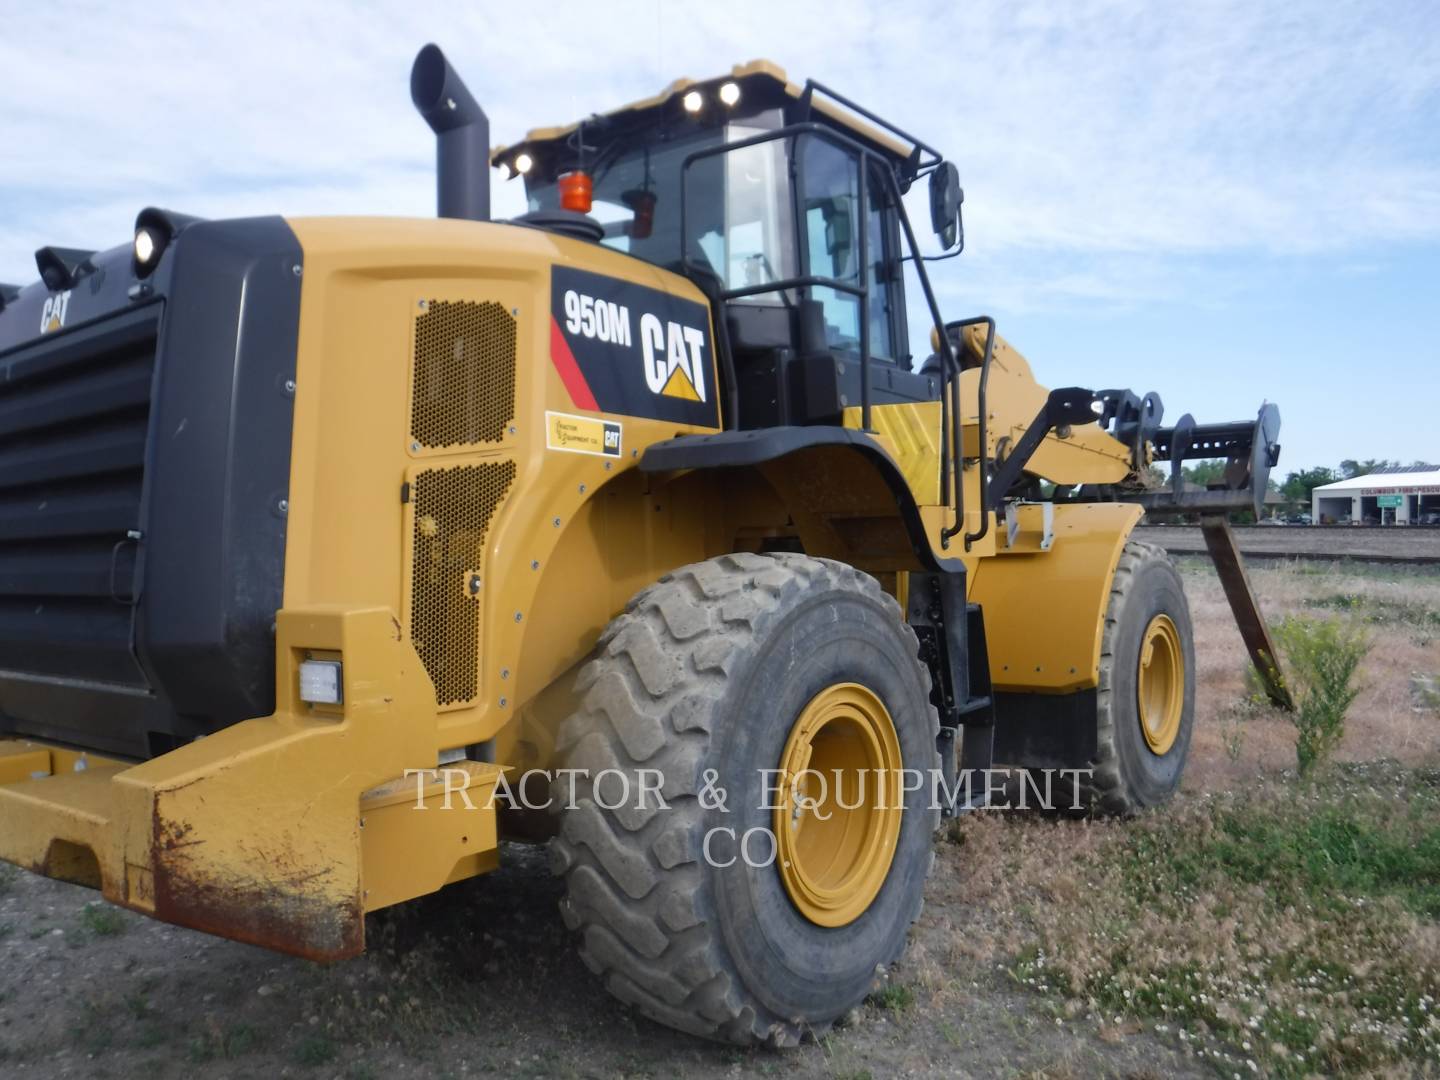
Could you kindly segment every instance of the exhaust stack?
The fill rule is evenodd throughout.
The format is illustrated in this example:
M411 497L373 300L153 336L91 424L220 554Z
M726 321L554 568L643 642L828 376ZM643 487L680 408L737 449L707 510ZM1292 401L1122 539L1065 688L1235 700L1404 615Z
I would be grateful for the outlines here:
M490 219L489 176L489 120L437 45L427 44L417 55L412 68L410 83L412 102L437 136L437 201L439 217L484 221Z

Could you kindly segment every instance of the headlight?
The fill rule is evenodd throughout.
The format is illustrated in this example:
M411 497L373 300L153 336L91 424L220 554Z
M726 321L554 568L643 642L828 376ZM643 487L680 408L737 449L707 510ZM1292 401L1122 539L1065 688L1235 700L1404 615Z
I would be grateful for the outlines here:
M735 82L726 82L719 88L718 95L721 102L727 107L734 106L740 99L740 89Z
M695 90L691 90L685 94L682 100L682 104L686 112L691 113L698 113L701 109L703 105L703 98L699 91Z
M513 161L513 166L517 174L527 174L533 166L533 158L527 153L522 152L515 157Z

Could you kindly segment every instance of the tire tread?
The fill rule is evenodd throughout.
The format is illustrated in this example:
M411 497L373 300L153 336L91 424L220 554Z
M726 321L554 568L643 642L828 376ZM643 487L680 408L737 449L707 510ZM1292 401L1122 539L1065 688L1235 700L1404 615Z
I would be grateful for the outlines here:
M929 669L918 658L918 639L904 621L898 605L872 577L841 563L792 553L732 554L683 567L640 591L601 635L594 658L582 670L575 685L584 694L578 711L559 727L557 754L572 767L662 770L669 813L606 811L597 801L589 779L574 779L573 808L563 812L558 836L552 842L551 868L566 878L565 925L580 934L580 954L613 994L659 1022L701 1036L742 1044L792 1045L818 1030L798 1020L774 1015L742 987L713 924L696 841L705 813L697 799L713 716L737 663L769 620L781 616L790 601L818 588L858 592L893 618L903 630L929 702ZM572 800L569 783L559 777L552 793L555 807ZM923 897L918 889L908 924L919 918ZM927 706L933 736L939 717Z

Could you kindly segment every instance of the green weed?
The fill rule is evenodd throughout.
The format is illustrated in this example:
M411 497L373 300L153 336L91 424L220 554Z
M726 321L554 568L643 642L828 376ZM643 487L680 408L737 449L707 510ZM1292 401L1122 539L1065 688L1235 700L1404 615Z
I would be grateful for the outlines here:
M312 1068L330 1063L337 1055L336 1047L330 1039L322 1035L307 1035L298 1044L295 1051L295 1061L303 1067Z
M114 936L124 933L128 926L125 918L119 910L101 900L87 904L81 911L81 923L86 929L98 936Z
M212 1016L206 1018L202 1027L191 1039L189 1045L189 1058L196 1063L205 1063L217 1060L233 1060L251 1052L260 1044L259 1032L247 1024L236 1023L223 1026Z
M890 983L870 994L870 1001L879 1008L889 1011L901 1012L910 1008L915 1003L915 997L911 988L902 984Z
M1359 629L1335 619L1321 620L1300 616L1288 616L1275 624L1275 635L1286 657L1289 683L1296 698L1296 711L1291 715L1297 729L1297 757L1300 773L1305 774L1327 761L1343 737L1345 715L1360 691L1355 676L1372 643L1370 637Z

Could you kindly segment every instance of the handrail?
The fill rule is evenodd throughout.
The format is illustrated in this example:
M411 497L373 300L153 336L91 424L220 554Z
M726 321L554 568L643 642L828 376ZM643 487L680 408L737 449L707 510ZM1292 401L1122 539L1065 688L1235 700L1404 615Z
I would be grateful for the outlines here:
M799 98L801 107L809 112L814 93L819 92L855 113L908 143L913 147L911 167L918 173L941 163L943 158L939 151L875 113L813 79L808 79ZM931 161L924 161L920 154L921 150L931 156Z
M948 341L948 334L952 329L958 333L971 326L986 325L987 332L979 379L978 394L978 425L979 482L981 521L979 529L975 533L966 532L963 539L966 551L988 533L991 506L986 479L988 468L988 426L987 389L996 331L994 318L989 316L979 316L946 324L941 336ZM963 462L963 450L960 444L963 425L959 415L960 401L958 369L954 381L954 428L956 468L956 483L962 490L959 506L963 510L963 478L960 474ZM958 511L953 525L942 530L942 545L963 529L963 513Z

